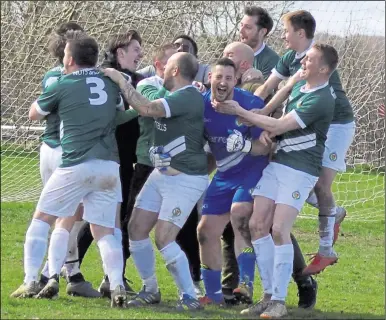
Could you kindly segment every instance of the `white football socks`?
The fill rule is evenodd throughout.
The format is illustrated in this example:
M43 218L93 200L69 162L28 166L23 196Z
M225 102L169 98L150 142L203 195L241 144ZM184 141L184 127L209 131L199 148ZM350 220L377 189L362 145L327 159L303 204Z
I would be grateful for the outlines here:
M294 249L292 243L278 246L275 246L274 250L275 252L273 272L273 294L271 300L283 301L284 302L287 295L287 292L293 270Z
M256 258L257 266L265 294L272 294L273 284L273 270L274 264L275 246L271 234L267 236L251 242L253 246Z
M76 221L69 235L68 251L66 259L66 262L64 266L65 267L67 276L72 276L78 273L80 273L79 265L78 244L77 238L78 234L84 223L84 221Z
M49 275L51 277L55 275L60 275L60 272L66 258L68 246L69 238L69 233L66 229L62 228L55 228L51 235L50 243L48 251L48 255Z
M48 236L50 225L47 223L38 219L32 219L31 223L26 233L26 238L24 246L24 267L25 277L24 282L28 283L32 281L37 281L39 270L40 268L47 250Z
M97 242L100 252L105 271L108 276L110 284L110 290L114 290L118 285L124 286L122 277L123 269L123 257L122 246L120 242L112 235L106 235Z
M144 285L147 292L155 293L159 292L157 279L155 273L155 255L153 247L150 238L145 238L147 239L137 241L129 240L129 244L131 255L133 259L135 265L140 275Z
M196 300L196 295L193 282L190 271L189 263L185 253L181 249L179 245L175 241L162 248L160 251L165 261L167 268L173 277L181 294L187 294Z
M328 256L332 254L332 249L334 234L335 217L336 213L336 207L320 207L319 212L319 234L320 238L319 249L319 253L322 255Z

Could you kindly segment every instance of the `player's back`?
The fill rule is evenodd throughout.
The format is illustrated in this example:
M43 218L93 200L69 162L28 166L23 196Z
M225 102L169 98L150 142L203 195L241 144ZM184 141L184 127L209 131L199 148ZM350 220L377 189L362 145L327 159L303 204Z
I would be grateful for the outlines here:
M254 156L241 152L228 152L226 148L227 140L227 136L235 130L239 131L245 139L255 140L260 136L262 129L255 127L249 127L239 122L237 117L233 115L222 114L215 111L211 104L211 91L209 90L204 94L205 110L204 115L205 129L205 133L210 149L216 160L217 168L219 172L223 172L227 174L235 174L252 165L265 165L267 161L267 156ZM258 97L243 89L235 88L233 100L237 101L241 107L247 110L256 109L260 109L264 107L264 102Z
M118 86L105 76L99 70L92 68L87 69L82 69L67 75L62 76L58 81L58 111L60 119L60 134L63 151L63 166L73 165L89 159L93 159L112 160L117 161L117 149L115 137L115 122L116 108L120 99Z

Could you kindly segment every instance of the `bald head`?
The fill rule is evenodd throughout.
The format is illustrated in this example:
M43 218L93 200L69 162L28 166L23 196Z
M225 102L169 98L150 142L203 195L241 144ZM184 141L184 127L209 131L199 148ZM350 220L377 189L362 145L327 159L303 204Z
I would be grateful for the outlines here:
M197 74L198 70L199 67L198 62L195 56L189 53L185 52L180 52L173 54L169 60L173 65L179 69L179 73L181 77L188 81L192 82Z
M184 52L179 52L172 55L169 59L165 67L164 74L164 86L168 91L173 91L180 85L187 85L192 83L198 71L199 65L197 60L194 55Z
M254 57L254 53L253 49L249 46L241 42L234 42L226 46L223 53L223 57L226 57L230 59L235 63L238 75L242 75L245 70L247 70L253 66Z

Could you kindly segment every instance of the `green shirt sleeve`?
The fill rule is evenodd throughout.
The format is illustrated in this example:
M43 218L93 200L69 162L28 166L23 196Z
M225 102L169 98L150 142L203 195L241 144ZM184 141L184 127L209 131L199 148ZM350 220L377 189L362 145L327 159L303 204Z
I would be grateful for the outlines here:
M40 108L39 113L46 115L57 109L58 104L59 100L59 89L60 85L57 81L47 87L42 94L38 97L37 102L37 103L39 107Z
M145 86L141 86L137 87L137 91L142 95L151 101L158 99L163 98L167 92L167 90L163 87L162 86L159 90L157 87L150 85L143 85Z
M291 62L291 52L292 51L288 52L282 56L276 65L273 72L280 78L284 79L283 80L289 77L290 77L290 71L289 67Z
M189 101L189 97L191 96L190 92L186 92L190 89L186 89L168 95L161 99L162 102L164 106L166 114L166 118L176 117L187 113L192 111L188 109L190 108L186 108L186 102ZM193 88L193 90L197 90L195 89Z
M133 109L130 109L125 111L117 110L117 111L115 119L115 122L117 126L127 122L130 121L138 116L138 112L137 111Z

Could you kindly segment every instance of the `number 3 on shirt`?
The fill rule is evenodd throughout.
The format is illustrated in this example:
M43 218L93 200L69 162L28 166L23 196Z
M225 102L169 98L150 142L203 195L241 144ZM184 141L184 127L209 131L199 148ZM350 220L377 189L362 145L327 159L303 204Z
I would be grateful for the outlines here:
M90 93L99 96L96 98L89 98L89 101L91 105L101 105L106 103L108 97L106 91L102 90L105 88L105 84L103 80L99 78L95 77L87 77L86 79L86 83L89 84L95 84L95 86L91 86L90 89Z

